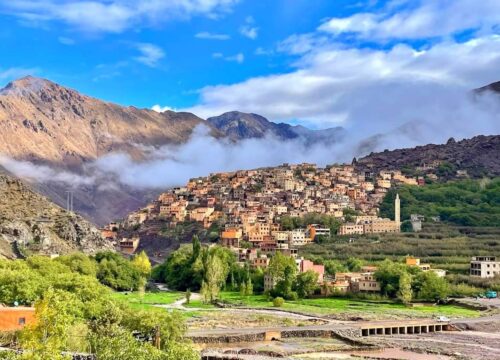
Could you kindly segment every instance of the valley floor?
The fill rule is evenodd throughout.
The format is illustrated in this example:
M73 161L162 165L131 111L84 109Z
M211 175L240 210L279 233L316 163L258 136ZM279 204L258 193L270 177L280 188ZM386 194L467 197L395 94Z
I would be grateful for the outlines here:
M116 297L125 300L134 306L157 311L164 309L182 311L188 322L188 336L217 336L221 334L239 334L267 328L276 329L304 329L328 326L341 329L350 325L371 322L397 321L403 323L421 319L429 319L444 315L457 322L458 328L465 330L442 333L411 335L378 336L359 339L360 343L355 345L342 339L322 338L284 338L277 341L261 341L249 343L242 342L215 344L195 344L207 358L219 359L233 358L236 353L239 359L270 359L277 354L288 359L347 359L362 358L431 360L500 358L500 332L488 333L489 329L497 330L496 326L500 326L500 316L490 316L496 311L482 312L453 305L433 305L427 304L411 308L392 302L352 300L343 298L320 298L286 302L282 308L273 308L271 302L263 295L242 296L235 292L223 292L220 297L228 307L222 308L204 304L198 294L192 294L190 303L186 305L184 292L161 292L143 294L133 293L115 293ZM482 316L488 316L486 323Z

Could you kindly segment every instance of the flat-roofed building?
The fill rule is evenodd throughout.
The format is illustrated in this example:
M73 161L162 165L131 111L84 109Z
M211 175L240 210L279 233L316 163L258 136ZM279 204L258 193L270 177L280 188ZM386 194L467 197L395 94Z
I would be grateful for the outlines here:
M140 243L140 239L139 237L136 237L132 238L124 238L119 242L120 251L129 255L134 254L138 247Z
M470 275L479 277L484 278L491 278L500 275L500 261L494 256L477 256L473 257L470 263Z
M381 290L381 285L376 279L373 273L364 273L366 274L362 274L361 278L357 281L358 291L363 292L380 292Z
M228 229L222 232L221 237L221 244L223 247L232 248L239 248L240 241L242 240L242 230L240 229L236 229L232 228L234 229Z
M23 329L26 325L34 323L35 319L35 308L31 307L5 307L0 304L0 332L4 332L15 331Z

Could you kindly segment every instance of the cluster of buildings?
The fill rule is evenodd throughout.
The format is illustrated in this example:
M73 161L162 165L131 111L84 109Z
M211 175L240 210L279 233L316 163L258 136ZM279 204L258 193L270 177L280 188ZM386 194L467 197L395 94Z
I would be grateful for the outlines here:
M377 270L377 266L363 266L359 272L336 273L334 279L325 280L321 287L321 294L327 296L336 293L342 293L351 292L355 293L360 292L379 293L381 290L381 285L375 277L375 273ZM421 263L420 258L406 257L406 266L414 266L419 268L423 271L431 271L435 273L440 277L444 277L446 275L446 271L441 269L433 269L430 264Z
M290 252L294 248L305 245L314 240L319 235L330 236L330 229L314 224L302 229L283 230L279 224L282 217L299 218L312 213L331 216L345 223L339 230L339 234L344 235L389 232L398 232L400 227L399 198L396 202L396 220L378 218L379 204L389 189L397 183L418 184L417 179L404 176L400 171L381 171L376 173L361 171L350 165L341 165L321 168L313 164L304 163L295 165L284 164L278 167L211 174L210 176L191 179L186 186L174 188L160 195L158 199L144 208L129 214L122 225L129 228L145 223L161 222L174 229L179 223L196 222L210 230L217 229L222 245L233 248L239 248L242 242L251 243L253 247L266 250ZM354 212L362 215L345 217L345 214ZM108 226L105 236L113 236Z
M395 233L400 232L401 225L400 202L399 194L397 194L395 201L395 219L393 220L372 215L355 216L355 222L346 223L340 226L338 234L343 235L368 234L373 233Z

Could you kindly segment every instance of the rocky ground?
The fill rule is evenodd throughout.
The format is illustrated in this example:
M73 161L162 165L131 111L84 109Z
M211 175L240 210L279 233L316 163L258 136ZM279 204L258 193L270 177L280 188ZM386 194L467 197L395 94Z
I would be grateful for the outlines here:
M46 198L33 191L21 181L7 176L0 176L0 196L2 200L0 204L0 257L17 258L32 254L59 254L80 251L88 253L94 253L100 250L112 248L112 244L102 238L100 232L97 228L77 214L67 211L51 202Z

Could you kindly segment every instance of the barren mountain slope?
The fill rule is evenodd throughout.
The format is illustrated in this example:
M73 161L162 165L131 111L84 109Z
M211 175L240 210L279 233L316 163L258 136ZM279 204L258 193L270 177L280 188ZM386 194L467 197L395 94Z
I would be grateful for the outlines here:
M407 149L399 149L377 153L373 153L365 157L358 160L357 164L368 168L377 169L400 169L404 167L417 167L437 161L449 163L457 169L466 170L472 177L493 176L500 176L500 135L484 136L480 135L469 139L465 139L457 142L452 138L445 144L430 144Z
M207 123L191 113L177 113L169 111L163 113L131 107L124 107L92 98L44 79L29 77L25 77L11 83L0 91L0 153L19 159L40 160L59 165L71 166L113 151L123 150L138 158L142 155L137 145L161 145L186 141L195 126Z
M112 249L112 244L102 238L100 232L94 226L77 214L68 212L32 190L20 180L4 175L0 175L0 238L0 257L17 257L33 253L48 254L73 252L77 250L89 253L93 253L99 250Z

